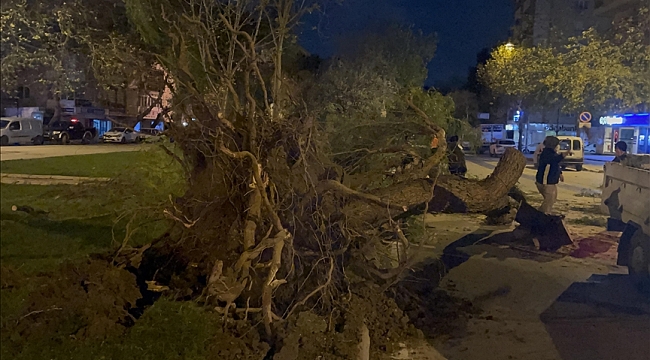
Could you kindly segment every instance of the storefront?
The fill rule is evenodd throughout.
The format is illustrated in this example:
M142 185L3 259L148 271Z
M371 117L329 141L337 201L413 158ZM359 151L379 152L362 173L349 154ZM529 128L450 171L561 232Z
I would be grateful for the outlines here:
M529 123L527 124L521 124L524 126L525 130L522 136L522 141L524 145L522 148L525 149L529 147L534 147L545 139L546 136L576 136L576 126L574 125L538 123ZM519 140L519 124L507 124L505 128L507 130L512 130L515 141Z
M614 145L619 141L624 141L628 146L628 152L635 154L650 154L650 145L648 138L650 135L650 114L646 113L628 114L608 116L601 117L599 120L600 124L604 126L603 139L603 146L602 153L609 154L614 152Z

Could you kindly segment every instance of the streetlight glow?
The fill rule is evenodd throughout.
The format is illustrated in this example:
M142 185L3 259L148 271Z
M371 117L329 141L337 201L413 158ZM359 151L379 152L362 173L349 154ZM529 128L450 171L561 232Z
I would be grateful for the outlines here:
M505 46L506 50L511 51L514 49L514 44L510 42L508 42Z

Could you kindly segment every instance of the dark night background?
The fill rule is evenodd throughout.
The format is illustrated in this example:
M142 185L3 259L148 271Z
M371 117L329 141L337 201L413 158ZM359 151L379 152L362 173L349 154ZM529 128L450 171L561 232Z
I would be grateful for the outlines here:
M513 7L512 0L343 0L342 4L330 3L322 9L321 13L309 15L304 21L303 29L300 35L300 43L308 51L323 57L329 57L334 51L334 39L343 35L361 31L367 26L379 23L396 22L403 25L410 26L425 33L436 33L438 37L438 45L435 57L429 65L429 77L425 86L460 85L467 79L468 69L476 64L476 55L483 48L492 47L506 40L513 20Z

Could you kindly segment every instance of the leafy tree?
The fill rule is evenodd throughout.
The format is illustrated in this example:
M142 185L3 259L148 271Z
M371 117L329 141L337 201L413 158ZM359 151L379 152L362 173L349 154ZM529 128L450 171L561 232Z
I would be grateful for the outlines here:
M2 87L7 91L16 87L19 78L25 70L31 70L36 72L34 79L45 83L52 89L52 93L57 97L80 89L84 77L83 64L83 59L79 57L79 49L73 38L71 29L77 21L76 12L72 10L73 4L66 4L59 6L49 4L28 4L26 0L17 0L9 3L3 3L0 26L2 31L1 71L2 79Z
M143 90L153 88L163 90L165 84L162 70L155 68L156 58L148 50L129 22L124 4L121 0L108 0L94 1L84 0L39 2L29 2L25 0L15 0L2 6L2 88L9 93L18 85L18 80L30 79L43 83L56 100L75 94L82 94L86 91L95 91L134 88ZM54 120L60 116L61 109L58 100Z
M479 110L478 95L468 90L457 90L448 94L454 101L455 107L454 118L461 119L475 126L479 124L477 116Z
M552 105L561 106L566 113L590 109L604 111L614 109L630 109L648 102L650 98L649 86L650 50L648 43L648 9L641 9L639 15L614 25L611 31L603 36L592 29L584 32L581 36L569 39L569 44L557 49L541 46L529 48L521 47L501 46L494 51L490 60L480 70L481 79L495 92L516 97L532 109Z
M353 174L372 172L375 179L382 179L384 171L391 166L399 167L405 157L416 160L427 157L431 140L430 132L425 130L428 119L452 135L474 134L467 119L458 120L453 117L454 107L453 99L437 92L422 90L427 74L426 66L435 53L435 37L413 32L409 29L395 26L384 26L380 32L369 31L352 36L352 40L340 49L335 59L312 90L312 109L322 109L319 113L328 136L329 150L336 162L344 166L345 170ZM385 186L389 184L378 181L372 186Z

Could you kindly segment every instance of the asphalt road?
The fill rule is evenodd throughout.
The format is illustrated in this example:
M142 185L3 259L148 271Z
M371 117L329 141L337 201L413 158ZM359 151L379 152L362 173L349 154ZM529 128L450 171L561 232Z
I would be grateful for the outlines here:
M605 162L612 161L614 157L614 155L605 155L589 154L585 154L584 159L584 163L587 165L602 166ZM531 161L532 161L533 154L525 154L526 157Z
M139 144L103 144L81 145L72 145L67 145L15 146L6 146L0 147L0 161L10 160L31 159L64 156L81 155L132 151L136 151L142 149L143 145Z
M603 178L602 169L605 162L597 162L597 165L586 164L583 171L578 172L575 169L569 168L564 171L565 182L559 184L558 190L560 195L569 193L571 195L587 190L596 191L602 186ZM468 164L468 174L484 178L492 172L499 160L488 156L467 156L466 160ZM519 186L522 190L536 192L535 181L536 170L532 166L532 161L529 162L519 182Z

